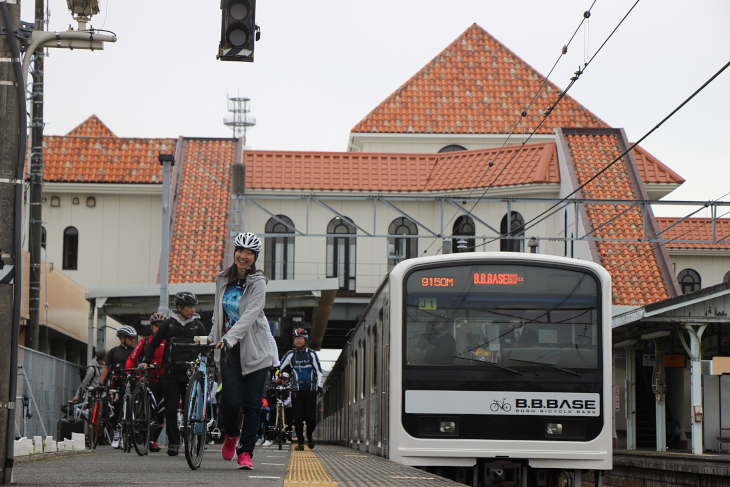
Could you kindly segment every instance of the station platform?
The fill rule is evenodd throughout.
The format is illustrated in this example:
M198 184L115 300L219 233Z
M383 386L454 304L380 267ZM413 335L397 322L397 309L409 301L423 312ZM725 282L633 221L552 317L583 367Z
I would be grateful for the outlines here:
M178 486L213 486L245 484L250 487L454 487L462 485L418 469L401 465L379 457L340 446L317 444L313 450L295 451L288 445L281 450L275 447L256 447L253 458L254 470L238 470L234 461L226 462L221 457L221 444L208 445L201 467L194 471L190 470L181 451L178 457L169 457L165 450L142 457L106 446L100 446L94 451L65 455L43 455L16 458L13 476L13 486L92 486L107 485L124 486L155 485Z

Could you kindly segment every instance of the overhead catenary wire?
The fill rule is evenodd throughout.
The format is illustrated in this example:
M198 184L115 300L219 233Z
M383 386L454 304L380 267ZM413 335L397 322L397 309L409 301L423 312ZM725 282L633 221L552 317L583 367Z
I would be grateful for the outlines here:
M559 92L557 100L544 111L543 118L538 125L522 143L518 149L506 163L501 170L467 212L467 216L471 214L476 206L492 187L507 168L519 154L525 145L540 128L560 102L585 71L588 66L626 19L636 6L640 0L636 1L601 45L596 53L585 63L583 69L579 68L574 74L565 90ZM481 176L469 194L470 197L476 188L503 149L514 131L514 128L493 158L484 170ZM572 41L580 27L590 16L590 9L584 13L580 24L571 38ZM527 109L526 109L517 123L518 125L526 115ZM561 56L567 53L567 44L561 52ZM448 225L456 215L455 213L446 224ZM548 74L540 88L547 82ZM529 108L536 98L537 93L528 107ZM424 253L431 249L429 246ZM591 7L595 5L595 0ZM438 249L437 254L441 251ZM452 233L449 237L453 237Z
M569 199L597 178L620 160L654 132L673 116L698 94L704 89L730 66L729 61L701 86L648 132L641 137L638 141L634 143L611 162L568 195L563 198L562 200L529 221L525 223L524 228L526 230L530 228L527 225L552 209L559 204Z
M625 20L640 0L636 0L634 4L629 10L618 24L604 41L597 51L584 65L583 69L579 69L574 74L565 90L560 92L557 100L550 106L546 110L543 119L533 132L533 134L538 130L568 92L577 81L596 56ZM488 191L509 165L519 153L527 141L526 139L518 150L502 169L498 175L493 180L489 187L487 187L481 197L484 197ZM584 20L591 16L588 10L584 15ZM479 198L472 207L472 211L479 201Z
M668 244L680 239L683 236L693 232L702 227L709 224L711 222L704 222L689 230L677 236L672 239L664 241L658 245L651 247L651 252L653 252ZM719 239L714 243L718 244L729 237L730 237L730 234L728 234L723 237ZM641 252L634 257L636 258L641 257L648 254L646 252ZM730 214L730 211L729 211L716 218L721 218L725 216ZM730 244L728 241L727 244Z
M548 214L555 208L568 200L601 175L616 163L620 161L631 151L660 127L680 110L702 91L730 66L730 62L728 62L678 106L665 117L655 126L602 169L586 181L579 186L572 192L564 197L552 206L523 224L522 227L514 230L525 231L535 226L530 224L538 220L544 215ZM496 238L481 244L478 246L483 246L500 239Z
M484 177L489 167L492 167L497 158L503 150L509 140L515 132L515 131L522 123L524 119L553 72L564 55L568 53L568 48L574 39L584 22L590 17L592 8L594 7L597 0L594 0L589 9L584 12L582 19L567 43L561 48L561 52L554 64L548 73L548 75L544 77L542 82L525 109L521 112L520 117L514 125L507 137L497 152L484 170L467 197L471 196L480 182ZM542 125L545 119L545 116L533 132L523 141L522 146L524 146ZM449 225L454 218L454 214L444 225ZM433 241L424 252L426 254L433 244ZM486 190L482 196L486 195ZM467 214L471 214L471 209ZM436 253L440 252L440 248Z

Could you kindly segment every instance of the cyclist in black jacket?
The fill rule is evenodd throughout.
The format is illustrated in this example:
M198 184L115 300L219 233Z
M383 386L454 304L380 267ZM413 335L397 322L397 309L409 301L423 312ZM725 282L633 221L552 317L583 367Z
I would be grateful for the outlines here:
M174 350L171 355L171 343L173 339L177 343L193 343L195 336L207 336L204 326L200 321L200 316L195 312L198 301L195 295L189 292L178 292L175 297L177 312L171 311L170 317L161 323L158 329L145 349L143 362L138 365L140 369L146 368L153 359L155 351L162 341L166 339L164 352L165 374L163 382L163 392L165 407L165 419L168 442L168 455L177 456L180 444L180 435L177 426L177 409L180 399L184 397L188 381L186 370L190 367L183 362L194 360L198 353L191 350Z
M125 368L126 362L136 343L137 337L137 332L133 327L125 325L118 328L116 334L120 341L120 345L112 348L108 353L100 378L100 384L105 385L111 374L110 387L119 388L121 385L117 375L119 370ZM123 390L119 393L115 395L113 404L114 410L114 414L111 419L111 423L113 427L113 437L112 446L115 448L121 448L121 427L119 423L119 418L122 411L122 402Z

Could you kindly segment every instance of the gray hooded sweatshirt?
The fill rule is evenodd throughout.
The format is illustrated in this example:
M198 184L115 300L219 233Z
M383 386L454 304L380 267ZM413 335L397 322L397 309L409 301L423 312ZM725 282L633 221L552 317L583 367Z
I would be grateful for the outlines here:
M246 286L239 304L240 318L226 334L222 336L225 315L222 307L223 297L228 283L225 270L217 276L216 283L216 296L212 322L212 328L209 337L210 343L216 344L223 340L229 347L233 347L236 343L240 343L240 350L241 370L244 375L264 368L270 367L278 363L278 357L274 354L275 343L271 334L268 321L264 313L266 286L269 280L262 273L254 273L246 276ZM220 350L216 350L214 355L217 366L220 366Z
M96 358L93 358L88 367L85 376L76 393L75 397L79 402L88 387L98 387L101 373L104 366L98 362Z

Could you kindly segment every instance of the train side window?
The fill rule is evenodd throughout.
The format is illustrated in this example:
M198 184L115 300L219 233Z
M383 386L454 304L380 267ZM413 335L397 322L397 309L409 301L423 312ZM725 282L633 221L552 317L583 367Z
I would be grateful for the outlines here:
M353 346L353 350L350 363L351 363L350 376L349 386L351 391L350 397L353 404L357 401L357 386L356 382L357 374L357 352Z
M367 349L367 334L365 339L360 341L360 348L362 359L362 372L361 393L361 397L364 398L366 394L366 391L368 379L367 356L368 356Z
M377 392L378 372L378 351L379 343L378 336L380 324L382 321L382 309L379 315L379 319L378 326L372 329L372 363L371 370L372 368L371 392Z

